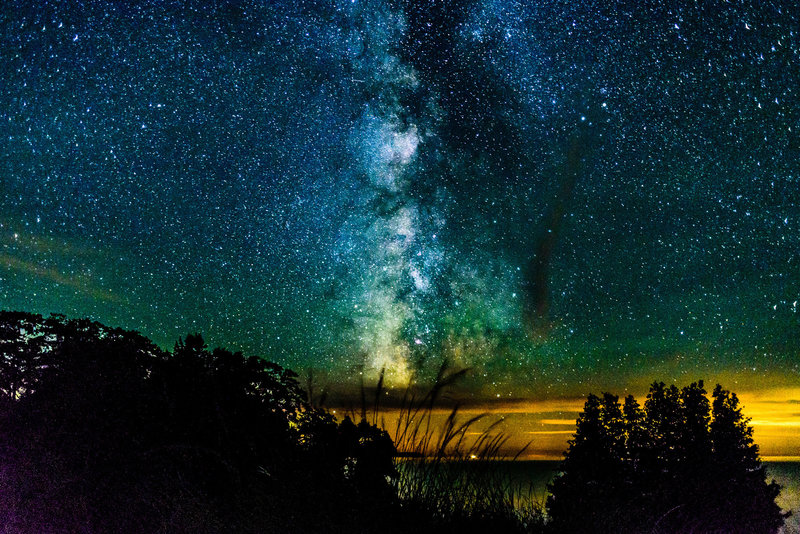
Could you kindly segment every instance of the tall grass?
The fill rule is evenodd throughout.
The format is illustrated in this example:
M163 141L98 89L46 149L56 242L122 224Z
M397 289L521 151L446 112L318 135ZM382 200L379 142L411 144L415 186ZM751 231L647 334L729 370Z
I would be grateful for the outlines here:
M531 501L532 490L518 480L514 480L492 463L504 460L517 460L529 444L510 456L503 452L509 437L502 428L502 419L487 421L489 413L462 416L458 403L447 411L441 407L443 394L467 373L468 369L455 370L443 363L429 388L422 391L410 386L405 389L400 400L394 428L388 428L380 405L384 394L384 371L380 373L375 389L373 402L368 408L366 389L361 387L361 418L381 427L390 434L397 450L396 464L398 475L395 481L397 496L407 509L422 511L436 521L447 525L488 523L494 527L503 526L505 531L538 532L543 528L543 503Z

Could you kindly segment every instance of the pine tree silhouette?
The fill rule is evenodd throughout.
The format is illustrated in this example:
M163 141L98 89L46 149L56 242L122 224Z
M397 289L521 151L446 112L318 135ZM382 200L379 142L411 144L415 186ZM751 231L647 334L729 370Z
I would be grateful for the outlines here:
M550 485L547 509L554 532L631 532L676 532L777 533L785 517L775 501L781 489L776 482L766 482L766 474L752 437L753 429L743 414L737 396L717 385L709 400L703 381L680 388L659 383L652 384L642 409L632 396L627 397L621 410L617 397L607 393L601 398L589 394L557 477Z

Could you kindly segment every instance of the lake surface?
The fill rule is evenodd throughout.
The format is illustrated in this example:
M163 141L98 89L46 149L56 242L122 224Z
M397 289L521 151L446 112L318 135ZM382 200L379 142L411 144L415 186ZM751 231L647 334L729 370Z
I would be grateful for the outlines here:
M500 461L473 467L479 469L490 469L496 473L496 478L508 481L509 487L524 499L530 499L538 503L543 503L547 494L546 486L556 474L559 462L551 461ZM800 534L800 462L765 462L770 479L775 479L783 488L777 502L786 511L791 510L794 514L788 518L782 532L784 534Z
M800 534L800 462L765 462L770 477L775 479L783 488L777 501L784 510L791 510L793 515L787 519L783 532L786 534Z

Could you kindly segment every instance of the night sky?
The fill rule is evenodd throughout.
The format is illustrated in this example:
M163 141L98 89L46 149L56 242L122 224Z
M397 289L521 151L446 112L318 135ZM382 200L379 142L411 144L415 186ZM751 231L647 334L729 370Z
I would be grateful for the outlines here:
M261 1L237 2L4 2L0 21L0 309L62 313L139 331L167 348L189 332L202 332L209 343L266 357L302 372L310 367L339 384L387 368L387 382L401 386L414 372L431 373L443 359L473 370L464 387L478 399L581 394L596 385L616 385L618 390L650 382L724 378L729 389L800 385L800 10L794 2L584 1Z

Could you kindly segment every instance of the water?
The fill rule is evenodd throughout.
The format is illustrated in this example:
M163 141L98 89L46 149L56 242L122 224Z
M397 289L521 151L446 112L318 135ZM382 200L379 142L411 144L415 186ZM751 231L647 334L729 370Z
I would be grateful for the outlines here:
M777 499L778 503L784 511L792 511L792 516L788 518L782 532L785 534L800 534L800 462L767 462L766 464L769 477L776 480L782 487L781 495Z

